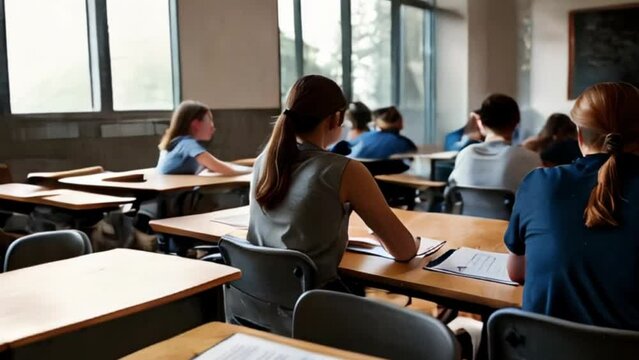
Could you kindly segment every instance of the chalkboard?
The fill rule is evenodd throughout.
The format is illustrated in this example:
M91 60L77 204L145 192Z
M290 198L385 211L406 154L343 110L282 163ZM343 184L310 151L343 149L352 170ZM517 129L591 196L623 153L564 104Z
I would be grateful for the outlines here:
M620 81L627 82L639 87L639 2L615 7L576 10L569 13L569 27L570 47L568 99L574 99L586 88L596 83L610 81Z

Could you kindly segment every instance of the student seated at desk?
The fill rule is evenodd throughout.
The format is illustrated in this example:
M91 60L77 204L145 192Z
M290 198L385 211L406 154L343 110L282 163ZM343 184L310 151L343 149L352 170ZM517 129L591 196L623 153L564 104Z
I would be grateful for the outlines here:
M577 131L576 127L567 115L559 113L555 113L550 115L542 129L537 136L530 137L523 142L522 146L532 151L539 153L544 166L552 166L568 164L581 156L581 154L577 140Z
M159 144L160 154L157 166L158 171L163 174L196 174L205 169L225 175L236 174L231 165L218 159L207 151L199 142L211 140L215 131L212 114L207 105L191 100L187 100L182 102L174 112L169 126Z
M353 158L372 159L386 159L395 154L413 152L418 149L411 140L401 135L400 132L403 127L403 119L401 114L394 106L373 110L373 115L376 127L380 130L365 133L350 142L351 152L349 156Z
M355 139L361 135L370 131L368 125L372 119L372 114L368 107L363 102L352 102L349 106L345 113L345 117L351 125L346 140L339 141L332 147L330 151L342 155L349 155L351 152L351 146L350 141Z
M444 140L444 151L459 151L469 145L482 142L483 140L483 136L478 125L478 119L480 121L479 110L474 110L469 114L469 118L465 126L447 134Z
M287 98L285 111L279 116L266 149L256 160L250 194L250 219L248 240L255 245L298 250L306 254L315 262L318 269L318 286L334 289L345 289L338 278L337 269L347 245L350 210L355 210L380 239L390 253L399 260L408 260L415 256L419 244L388 207L373 177L361 163L324 150L339 137L347 103L341 89L333 80L317 75L301 77L292 87Z
M454 169L449 178L449 183L461 186L470 186L509 190L514 193L524 176L534 168L541 166L540 158L536 153L518 146L511 146L513 132L519 123L520 117L519 109L515 100L508 96L500 94L494 94L485 99L480 110L479 128L485 136L485 142L468 146L457 155Z
M578 129L579 146L585 157L577 159L573 164L550 168L537 169L528 175L519 187L505 242L510 251L508 271L512 279L524 284L523 309L582 323L639 331L639 209L639 90L631 85L622 83L601 83L588 88L579 96L571 112L572 118Z

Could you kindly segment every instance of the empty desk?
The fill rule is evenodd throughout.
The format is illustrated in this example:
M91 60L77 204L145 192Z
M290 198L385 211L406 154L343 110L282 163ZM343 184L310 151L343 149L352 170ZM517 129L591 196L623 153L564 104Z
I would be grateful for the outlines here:
M240 271L234 268L207 262L127 249L117 249L7 272L0 275L0 344L6 344L5 352L0 354L0 358L20 359L25 358L116 358L221 317L217 311L218 286L240 278Z

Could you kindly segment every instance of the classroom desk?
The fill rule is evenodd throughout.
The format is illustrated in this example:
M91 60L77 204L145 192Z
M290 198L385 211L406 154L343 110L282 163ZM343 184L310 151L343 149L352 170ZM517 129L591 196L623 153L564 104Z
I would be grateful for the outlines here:
M399 173L401 174L380 175L376 175L375 179L385 182L396 184L421 190L432 189L430 188L441 189L446 187L447 183L440 181L435 181L422 177L405 173Z
M117 249L54 262L0 274L0 343L9 348L0 355L1 359L40 358L117 358L210 321L218 319L216 304L220 285L240 278L240 270L230 267L202 261L127 249Z
M212 322L186 332L177 336L141 350L123 358L123 360L170 359L178 359L189 360L213 346L219 343L232 335L239 333L251 335L298 348L304 350L335 357L342 359L375 359L369 356L337 349L330 347L309 342L285 337L245 327L217 322Z
M445 151L441 152L423 153L416 152L408 153L404 153L391 155L390 159L412 159L417 157L421 157L426 158L432 160L450 160L454 159L457 155L459 151Z
M121 172L107 172L89 175L73 177L67 177L59 180L60 183L74 186L82 188L101 189L101 191L106 191L120 193L136 194L136 198L140 193L161 193L187 189L191 189L195 187L228 187L247 186L250 182L252 174L248 174L233 176L212 176L190 175L166 175L157 173L156 168L148 168Z
M100 210L114 208L121 204L135 202L135 198L127 197L119 197L80 191L67 189L50 189L42 186L18 183L0 184L0 200L36 205L45 205L58 208L77 211Z
M503 237L508 223L504 221L448 214L419 212L395 209L392 210L413 234L447 241L446 245L434 255L426 258L416 258L406 264L379 257L346 251L339 267L341 273L371 286L377 287L408 295L436 301L441 304L467 311L485 313L503 307L520 306L522 298L522 287L506 285L423 270L424 265L449 249L463 246L490 251L507 252L503 242ZM151 221L150 226L157 232L183 236L216 243L221 236L241 227L228 225L228 219L243 214L248 218L248 206L222 211ZM358 236L365 232L364 224L357 214L352 213L349 225L349 232ZM220 218L224 219L225 224L213 221ZM242 227L247 223L245 219Z
M67 177L87 175L95 174L104 172L104 169L100 166L92 166L88 167L56 172L32 172L27 175L27 182L34 184L53 184L57 183L61 179Z
M253 167L255 163L256 159L257 158L243 158L245 159L241 159L233 160L232 163L233 163L244 166Z

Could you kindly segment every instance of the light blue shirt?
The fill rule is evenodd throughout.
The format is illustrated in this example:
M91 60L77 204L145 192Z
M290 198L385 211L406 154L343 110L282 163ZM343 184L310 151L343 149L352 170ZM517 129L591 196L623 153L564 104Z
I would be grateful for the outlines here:
M202 153L208 151L191 136L179 136L172 140L166 150L161 151L156 169L163 174L195 174L201 170L201 167L195 158Z

